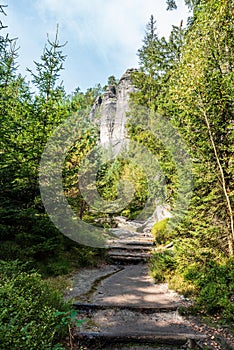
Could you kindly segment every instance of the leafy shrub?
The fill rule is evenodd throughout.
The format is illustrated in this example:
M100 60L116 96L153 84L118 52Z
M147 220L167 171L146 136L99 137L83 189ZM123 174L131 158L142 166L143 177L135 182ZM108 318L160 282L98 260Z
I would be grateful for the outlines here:
M186 272L184 275L187 280L192 280L198 289L198 296L196 300L196 307L199 307L206 312L213 314L217 312L222 314L226 320L230 321L234 321L234 259L228 259L225 263L221 264L211 260L209 264L201 266L197 265L194 269L194 273L190 274Z
M123 216L127 218L128 220L132 220L137 219L137 217L141 214L142 210L141 208L139 209L138 209L135 207L133 207L129 205L127 209L125 209L121 212L121 216Z
M106 250L104 249L95 248L83 246L73 247L72 251L73 261L75 258L75 265L78 266L82 267L91 266L96 266L98 262L104 259L105 258Z
M0 349L23 350L41 350L52 349L54 345L62 334L65 328L60 327L61 321L61 315L57 312L68 312L70 306L64 303L62 296L58 291L52 290L46 282L41 279L40 275L34 272L24 272L25 266L20 266L15 262L8 263L0 261Z
M64 275L62 276L58 276L48 277L47 276L46 281L52 289L55 289L61 292L62 293L64 293L66 289L72 287L72 284L70 279L68 279L68 275Z
M1 259L8 260L12 260L12 257L16 258L14 259L19 259L23 260L25 257L25 255L23 251L21 246L15 242L11 241L1 241L1 254L0 252Z
M44 261L37 264L39 268L40 272L43 276L57 276L67 274L71 271L71 265L67 258L66 257L61 255L61 256L56 257L45 260Z
M174 252L170 250L165 250L161 252L155 252L151 261L151 274L156 281L157 282L161 282L165 281L166 277L166 275L170 272L175 269L175 263Z
M187 296L192 296L194 299L194 304L193 311L205 313L213 315L217 313L222 316L223 321L234 322L234 258L218 257L212 252L207 248L195 249L196 245L195 242L193 247L186 244L183 248L176 243L173 251L167 250L154 253L151 262L151 274L157 282L168 281L170 287L182 293Z
M170 238L169 234L166 229L167 228L168 220L170 219L166 218L154 224L154 225L152 228L152 233L155 238L155 242L159 244L163 244L168 243L168 242Z

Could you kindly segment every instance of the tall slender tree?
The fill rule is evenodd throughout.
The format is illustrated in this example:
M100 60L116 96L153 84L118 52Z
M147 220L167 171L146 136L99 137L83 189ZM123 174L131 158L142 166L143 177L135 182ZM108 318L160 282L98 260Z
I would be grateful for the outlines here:
M233 135L232 131L233 119L233 62L234 57L233 46L233 31L231 25L231 20L233 12L233 5L227 1L218 2L214 0L203 2L194 22L187 35L185 44L182 53L181 63L175 71L171 80L169 105L173 101L170 112L174 117L184 137L190 145L191 152L198 163L196 167L197 176L201 177L198 181L201 193L200 194L200 211L210 218L210 224L218 229L220 241L225 249L228 245L229 254L233 256L234 240L233 211ZM206 201L206 207L202 209L203 202ZM210 185L206 184L209 178Z
M170 76L170 72L178 62L180 58L180 50L183 43L184 33L185 31L182 26L178 27L174 26L168 40L163 37L159 39L157 32L156 22L151 15L150 20L146 26L146 31L142 48L138 50L140 70L133 74L133 83L139 90L132 95L133 100L137 103L149 107L155 111L157 111L159 106L159 102L166 89L167 82Z

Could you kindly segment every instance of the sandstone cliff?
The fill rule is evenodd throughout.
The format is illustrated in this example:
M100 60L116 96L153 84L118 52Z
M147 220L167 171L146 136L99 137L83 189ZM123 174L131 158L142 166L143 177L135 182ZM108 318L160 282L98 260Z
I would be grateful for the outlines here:
M126 114L129 112L129 103L130 93L136 90L131 81L131 73L136 69L128 69L123 75L116 86L109 85L103 95L97 98L90 114L90 119L99 126L100 136L100 143L104 148L108 150L108 156L111 158L116 156L123 148L123 146L128 144L126 125L128 117ZM153 215L149 217L139 229L145 232L149 232L151 229L154 223L160 221L165 218L171 218L170 207L165 203L160 205L156 197L155 202Z
M126 114L129 110L129 101L130 93L134 91L135 89L131 82L131 74L135 69L128 69L121 78L116 86L111 85L107 87L106 91L102 97L98 97L91 111L90 117L92 121L98 124L100 129L100 142L103 147L110 149L112 149L113 154L118 154L121 149L126 143L126 124L127 118Z

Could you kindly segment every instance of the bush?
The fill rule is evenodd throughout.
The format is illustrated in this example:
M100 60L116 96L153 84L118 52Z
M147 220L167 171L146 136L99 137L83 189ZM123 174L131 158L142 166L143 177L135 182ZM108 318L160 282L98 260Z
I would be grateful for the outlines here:
M58 291L52 290L46 282L41 279L40 275L35 272L24 272L25 266L20 266L15 262L8 263L0 261L0 307L1 311L0 316L0 349L23 350L41 350L52 349L54 344L57 342L65 327L60 327L61 320L61 316L58 316L58 312L64 313L69 311L69 305L64 303L62 296Z
M72 252L72 258L75 266L83 267L92 266L97 266L97 264L101 261L105 259L106 255L106 249L99 248L95 248L83 246L79 246L73 247Z
M169 243L170 239L170 236L168 232L167 231L168 218L166 218L154 224L154 225L152 228L152 233L155 238L155 242L159 244L164 244Z
M208 265L198 266L197 264L196 272L192 275L185 272L185 278L188 280L192 280L198 289L198 296L196 300L196 307L210 314L220 313L228 321L234 321L234 259L228 259L225 263L221 264L211 260Z
M69 273L72 269L70 261L64 256L61 254L60 256L47 259L43 261L36 264L38 267L41 274L46 277L53 276L65 275Z
M167 250L159 252L155 252L151 261L151 274L157 282L168 281L170 287L182 293L186 296L192 296L194 300L193 312L204 313L212 315L217 314L221 316L223 321L230 323L234 321L234 258L216 257L208 248L195 249L196 243L193 250L188 244L182 247L176 243L173 251Z
M158 282L162 282L166 280L166 275L170 273L171 271L175 269L175 263L174 252L170 250L164 250L166 251L159 252L155 252L151 261L151 265L150 270L151 268L151 274L157 283Z
M1 241L1 254L0 252L1 259L8 260L8 261L13 259L11 258L14 257L15 259L19 259L23 261L25 259L25 255L27 256L20 245L13 241Z

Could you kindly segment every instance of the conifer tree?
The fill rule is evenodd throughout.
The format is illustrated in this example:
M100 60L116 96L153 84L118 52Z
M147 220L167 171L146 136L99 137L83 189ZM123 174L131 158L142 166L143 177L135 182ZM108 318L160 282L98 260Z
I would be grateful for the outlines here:
M180 50L183 43L184 33L185 31L182 26L178 27L174 26L168 40L163 37L161 38L158 37L156 23L153 16L151 16L147 26L142 48L138 50L140 70L133 74L133 84L140 90L133 94L132 97L135 103L143 105L148 107L152 110L157 111L160 103L160 96L165 92L170 73L170 72L179 61L180 57Z
M190 145L191 153L196 161L196 176L201 177L196 181L200 205L195 207L200 213L200 220L209 222L208 226L214 228L213 238L208 235L207 239L216 241L216 246L221 245L223 249L229 250L229 254L233 255L234 236L233 217L233 135L231 131L233 122L233 109L232 105L233 95L233 31L231 27L231 20L233 8L230 2L226 1L221 3L214 0L203 2L201 9L187 35L180 64L174 72L170 87L170 95L168 103L171 107L170 112L187 141Z
M57 53L58 43L49 43L51 48L46 49L41 63L38 63L38 76L34 74L34 82L39 90L38 94L31 94L29 87L21 76L17 74L15 59L16 55L12 42L7 35L4 42L2 39L1 54L3 59L0 64L2 73L0 91L1 95L0 110L0 116L3 127L1 129L1 147L2 151L0 156L1 168L1 219L2 258L9 259L13 257L23 259L33 258L38 259L54 250L60 250L62 246L62 237L46 216L40 198L38 179L38 169L43 149L55 126L70 113L65 108L64 92L60 86L56 87L56 83L63 58L61 52Z

